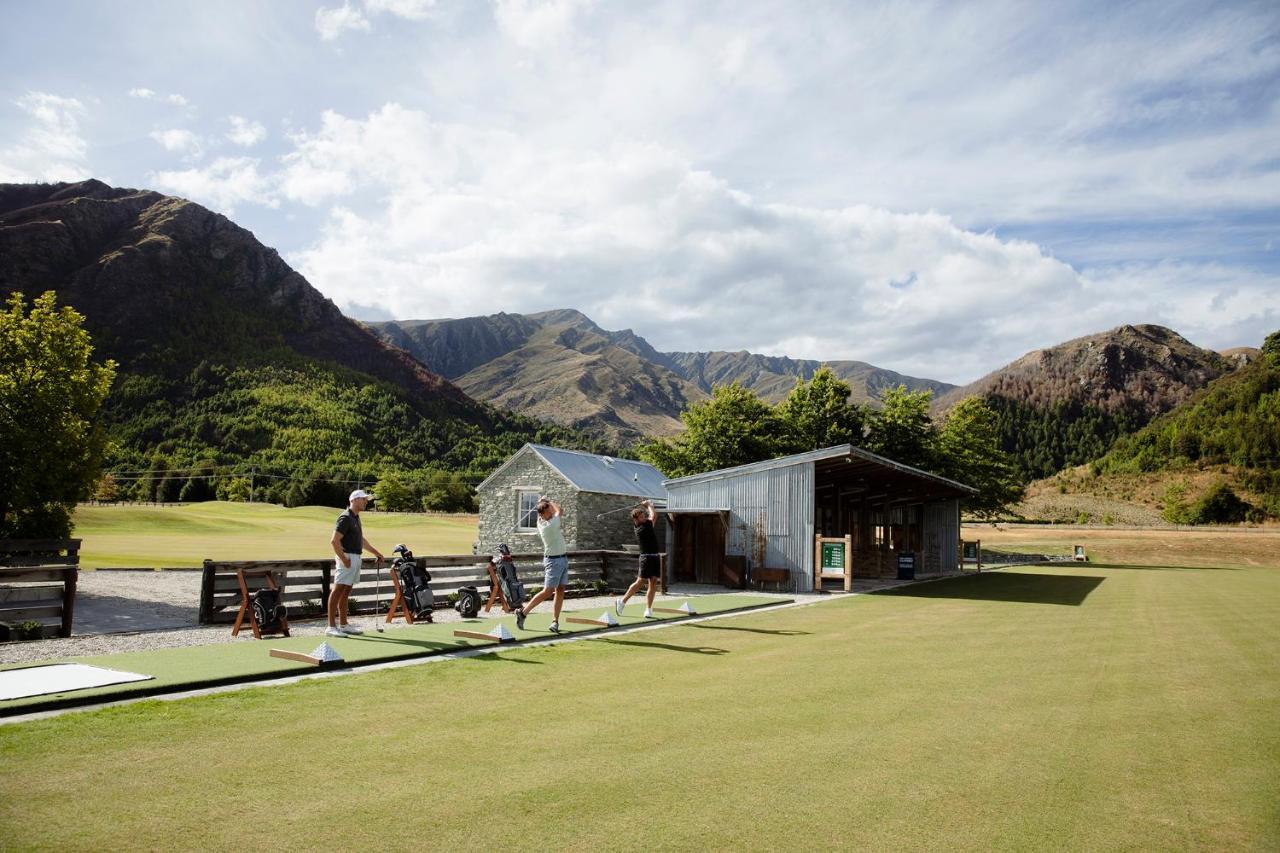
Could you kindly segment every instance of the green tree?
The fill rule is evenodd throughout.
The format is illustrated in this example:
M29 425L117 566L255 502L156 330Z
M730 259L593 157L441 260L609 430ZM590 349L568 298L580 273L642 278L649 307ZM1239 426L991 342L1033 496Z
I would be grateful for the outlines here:
M105 432L96 417L115 375L115 363L92 363L93 349L89 334L82 327L83 317L70 307L57 308L55 292L49 291L35 299L28 314L22 293L11 294L0 320L0 449L0 538L62 538L70 535L75 502L90 494L99 477L106 441Z
M380 506L384 510L394 512L409 512L416 511L420 506L420 499L413 492L403 475L393 471L385 473L374 488L374 493Z
M929 410L932 394L930 390L911 391L901 385L881 395L882 407L870 414L866 442L867 449L898 462L930 471L938 470L938 428L930 417Z
M1260 348L1262 354L1274 358L1280 358L1280 331L1276 331L1268 335Z
M997 414L978 397L969 397L950 410L938 435L937 448L942 475L979 489L978 495L961 502L966 514L982 518L992 518L1007 514L1022 497L1023 488L1012 460L1001 448Z
M639 456L670 477L680 477L774 458L786 451L786 427L772 407L736 382L730 385L715 388L711 398L692 406L680 415L687 431L671 439L659 439L638 448Z
M850 386L838 378L830 368L824 366L814 373L809 383L799 379L787 398L778 405L776 412L786 428L786 452L799 453L844 444L862 445L866 414L864 408L849 402Z

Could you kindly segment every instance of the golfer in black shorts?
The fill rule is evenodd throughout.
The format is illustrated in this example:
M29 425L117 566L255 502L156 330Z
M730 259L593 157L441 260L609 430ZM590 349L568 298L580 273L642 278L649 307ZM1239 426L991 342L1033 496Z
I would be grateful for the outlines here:
M638 575L636 579L623 596L615 601L616 612L620 617L627 601L647 583L645 618L652 618L652 607L661 574L660 552L653 523L656 517L652 502L646 499L640 507L632 511L632 518L640 551Z

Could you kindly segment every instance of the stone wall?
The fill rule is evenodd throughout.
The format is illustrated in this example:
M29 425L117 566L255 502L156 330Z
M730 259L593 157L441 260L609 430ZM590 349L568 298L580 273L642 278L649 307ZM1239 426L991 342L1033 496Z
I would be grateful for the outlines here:
M518 458L489 483L479 494L479 526L475 554L489 553L500 543L507 543L514 552L533 553L542 551L542 544L536 530L517 531L518 491L528 488L548 496L560 504L563 512L562 525L568 550L616 550L637 544L628 509L638 502L639 498L578 491L534 453L529 452ZM665 543L665 521L660 517L655 525L659 543Z
M582 550L577 543L579 513L577 504L578 492L558 473L533 452L524 452L479 492L479 526L475 554L491 553L499 543L507 543L516 554L542 552L542 542L536 530L517 531L518 491L527 488L549 497L561 505L563 515L562 526L568 550Z
M579 522L581 548L585 550L618 550L638 545L629 510L641 499L631 496L611 495L585 492L579 495L578 504L582 517ZM665 521L660 514L655 529L660 547L665 547Z

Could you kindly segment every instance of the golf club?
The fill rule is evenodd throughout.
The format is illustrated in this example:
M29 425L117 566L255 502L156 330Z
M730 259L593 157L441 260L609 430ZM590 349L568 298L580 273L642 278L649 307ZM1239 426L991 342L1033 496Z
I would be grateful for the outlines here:
M376 561L376 578L374 616L375 614L375 628L378 633L384 633L384 629L382 621L378 619L379 609L381 601L380 590L380 576L382 560L380 559Z
M620 512L629 511L644 505L643 501L635 504L600 513L595 517L598 519L605 517L605 516ZM654 502L654 509L665 509L665 502Z

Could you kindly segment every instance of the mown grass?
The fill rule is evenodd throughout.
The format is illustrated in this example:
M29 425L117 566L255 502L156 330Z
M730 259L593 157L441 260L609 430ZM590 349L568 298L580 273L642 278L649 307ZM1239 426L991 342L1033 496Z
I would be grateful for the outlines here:
M74 536L82 539L81 564L85 567L171 567L200 566L203 560L256 560L322 558L332 555L329 542L339 510L326 507L287 508L270 504L211 502L168 507L138 505L81 506L76 511ZM477 530L476 516L433 516L399 513L368 512L362 516L366 537L385 554L402 541L418 554L470 554Z
M153 702L0 727L0 835L11 848L134 849L179 846L332 849L705 849L1277 849L1280 834L1280 570L1038 567L925 584L909 590L537 649L172 702Z

